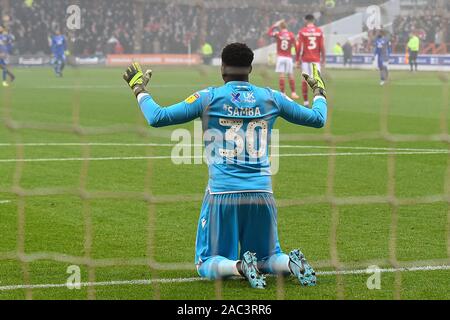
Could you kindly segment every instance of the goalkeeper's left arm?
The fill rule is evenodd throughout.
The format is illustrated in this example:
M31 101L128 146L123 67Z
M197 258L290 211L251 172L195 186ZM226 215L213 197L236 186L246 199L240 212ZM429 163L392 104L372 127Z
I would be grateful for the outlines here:
M209 93L206 91L195 93L184 101L174 105L164 108L157 104L146 90L146 86L151 78L152 73L150 69L144 74L139 64L135 63L129 67L123 77L133 91L139 103L141 110L149 125L153 127L160 127L179 124L191 121L201 116L203 111L203 107L209 103Z
M311 76L304 73L303 76L305 80L313 91L314 99L312 109L307 108L300 105L280 92L274 94L275 100L279 106L280 116L291 123L310 127L321 128L326 124L327 118L327 105L325 84L319 71L316 64L312 64L313 68L313 72Z

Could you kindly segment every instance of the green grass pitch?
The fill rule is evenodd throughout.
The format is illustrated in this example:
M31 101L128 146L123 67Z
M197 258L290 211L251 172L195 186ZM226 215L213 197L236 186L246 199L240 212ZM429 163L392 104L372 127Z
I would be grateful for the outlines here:
M154 279L182 279L154 284L108 284L92 287L91 296L100 299L215 299L218 285L207 281L186 281L197 276L193 267L194 245L198 214L207 180L207 168L203 165L175 165L168 159L89 161L44 161L23 163L22 168L8 159L50 159L79 158L87 155L83 147L66 143L112 143L116 145L94 145L89 148L89 157L169 156L172 148L164 146L144 147L136 144L154 143L158 144L171 143L166 134L174 128L150 129L140 133L123 130L78 136L73 132L24 128L10 131L3 120L0 124L0 278L0 287L24 285L24 267L30 285L64 284L69 276L66 272L72 257L84 257L87 253L94 259L146 259L150 251L156 262L192 265L191 270L151 270L145 266L98 266L93 270L96 282ZM302 128L278 119L277 127L282 135L281 144L304 147L280 149L280 153L290 153L296 156L280 158L280 171L274 178L275 196L279 204L279 228L281 245L286 251L300 247L319 271L332 271L330 246L335 216L337 259L348 270L361 270L373 263L388 269L393 247L400 266L449 265L449 207L445 202L400 205L394 216L389 204L366 203L339 205L337 217L329 204L290 202L327 195L328 157L328 142L316 139L328 131L338 136L356 137L363 134L363 138L338 144L337 153L352 153L336 157L333 194L339 198L388 195L388 155L381 148L414 149L395 157L395 195L400 198L427 198L444 194L448 160L447 143L426 141L389 143L369 134L380 131L384 101L388 101L387 128L393 134L435 135L442 133L442 124L450 125L449 119L439 120L448 105L448 83L434 73L393 72L391 82L383 88L379 86L376 71L330 71L327 75L332 113L327 129L321 130ZM13 118L17 123L40 123L44 129L71 124L77 120L83 128L131 128L145 125L138 106L121 78L122 69L68 69L62 79L55 78L51 69L16 69L17 81L9 90L0 89L0 116ZM269 278L266 291L252 290L244 280L224 281L219 297L226 299L395 299L450 299L450 270L381 273L381 290L369 290L366 285L368 274L321 275L317 287L303 289L292 279L286 279L283 290L277 290L276 278ZM150 90L160 104L167 105L183 100L192 93L209 85L221 85L221 79L217 68L159 68L155 70ZM77 190L81 185L91 192L151 192L155 197L169 201L151 205L155 217L149 224L149 205L144 201L130 198L92 199L85 201L75 194L48 195L56 190ZM88 286L78 290L45 287L31 290L33 299L87 299ZM256 68L252 80L256 84L277 87L277 78L271 69ZM21 241L17 234L23 222L24 252L33 259L22 264L13 257ZM88 204L92 228L90 252L86 252L84 216ZM26 297L25 289L0 290L0 299L22 299ZM39 191L22 199L11 189L15 180L24 191ZM16 143L55 143L60 145L26 145L21 156ZM89 281L88 267L81 265L83 283ZM38 258L35 253L55 254L59 259ZM296 141L293 134L310 136L310 141ZM18 221L18 211L23 204L25 221ZM389 238L394 230L397 238L394 247ZM193 130L193 123L177 127ZM430 154L421 149L439 150ZM153 236L149 249L149 231ZM398 228L391 229L393 220ZM150 165L150 177L145 176ZM170 200L185 195L181 200Z

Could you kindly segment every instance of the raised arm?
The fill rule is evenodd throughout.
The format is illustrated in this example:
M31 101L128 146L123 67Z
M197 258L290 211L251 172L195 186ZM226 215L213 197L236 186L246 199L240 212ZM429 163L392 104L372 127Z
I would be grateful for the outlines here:
M196 93L192 95L184 101L174 105L164 108L157 104L146 90L146 86L151 78L152 72L151 70L147 70L145 75L138 63L133 63L127 70L123 76L124 79L133 91L139 103L141 110L149 125L155 127L160 127L179 124L188 122L201 116L204 106L208 105L210 100L210 92L206 90Z
M275 35L274 29L276 28L275 25L272 25L269 29L267 33L268 36L270 37L274 37Z
M275 37L278 33L279 32L274 30L278 28L279 28L280 24L283 20L281 20L277 22L270 27L267 33L269 37Z
M288 97L281 93L277 92L275 95L275 99L280 109L280 116L284 119L292 123L305 126L317 128L321 128L325 125L327 118L327 102L325 96L317 96L315 97L312 105L312 109L307 108L297 103Z
M194 94L184 101L168 107L162 107L156 103L148 93L140 93L137 98L141 110L149 125L153 127L160 127L185 123L195 119L201 116L203 110L203 106L209 95L205 92L203 93L196 93Z
M318 128L322 128L325 124L327 119L327 105L325 85L316 65L313 63L313 69L312 76L305 74L303 76L308 84L312 89L315 97L312 108L311 110L298 104L283 94L276 92L275 95L275 99L280 111L280 116L290 122L301 125Z

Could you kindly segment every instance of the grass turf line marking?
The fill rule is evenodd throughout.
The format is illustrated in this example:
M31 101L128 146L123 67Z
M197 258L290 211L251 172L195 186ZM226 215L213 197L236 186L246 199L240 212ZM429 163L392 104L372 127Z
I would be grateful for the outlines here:
M0 204L7 204L13 202L10 200L0 200Z
M38 86L27 86L23 88L36 89L61 89L65 90L70 89L94 89L122 89L125 87L122 85L100 85L96 84L88 85L67 85L60 85ZM152 84L151 87L154 88L166 89L177 88L195 88L199 89L206 88L211 86L211 84ZM411 82L406 82L403 80L394 80L389 83L390 85L399 86L428 86L432 87L441 86L444 84L441 82ZM371 85L378 86L378 82L374 82L370 80L366 81L359 81ZM351 82L353 79L341 79L340 82ZM220 83L214 84L220 86Z
M202 156L184 156L186 157L178 156L130 156L128 157L90 157L84 158L80 157L66 158L54 158L8 159L0 159L0 163L31 162L63 162L74 161L72 162L81 161L113 161L136 160L160 160L175 159L179 160L194 159L202 159ZM418 151L392 152L377 152L333 153L311 153L289 154L273 154L272 157L318 157L341 156L368 156L391 155L426 155L449 154L450 150L444 150L438 151Z
M183 147L203 147L203 144L185 144L163 143L99 143L95 142L87 143L70 143L65 142L61 143L18 143L20 144L12 143L0 143L0 147L14 147L18 146L33 147L47 147L70 146L106 146L129 147L172 147L176 146ZM416 148L397 148L375 147L353 146L336 146L335 149L354 150L368 150L391 151L422 151L431 152L438 151L442 152L449 151L446 149L438 149ZM280 145L279 148L321 149L330 149L330 146L304 145Z
M134 285L149 285L157 283L163 284L168 283L184 283L204 281L208 281L207 279L196 277L189 278L156 279L152 280L150 279L115 281L93 282L83 282L78 284L82 287L107 286ZM407 272L430 271L437 271L450 270L450 265L444 265L440 266L425 266L415 267L393 268L380 268L378 272L384 273ZM0 291L10 291L24 289L38 289L61 288L67 287L67 284L38 284L34 285L16 285L0 286ZM327 271L316 272L317 275L322 276L349 275L354 275L367 274L367 269L359 269L357 270ZM77 285L77 283L71 285Z
M65 89L63 90L70 89L122 89L125 87L122 85L51 85L49 86L33 86L25 87L23 88L38 89ZM170 88L206 88L212 85L202 84L189 84L185 85L181 84L166 84L168 85L160 84L152 84L151 87L154 88L163 88L161 89Z

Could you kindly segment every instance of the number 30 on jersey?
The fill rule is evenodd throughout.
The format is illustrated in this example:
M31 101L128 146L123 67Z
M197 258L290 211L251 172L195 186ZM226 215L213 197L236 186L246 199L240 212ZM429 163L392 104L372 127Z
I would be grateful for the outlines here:
M232 158L240 156L246 151L250 158L258 159L267 155L268 125L267 121L262 119L256 119L252 120L248 123L245 133L242 129L244 123L244 119L227 119L221 118L219 121L222 126L230 128L225 131L225 140L229 144L235 145L235 149L226 149L220 148L219 152L222 157ZM259 136L257 133L257 128L261 128L259 130Z

